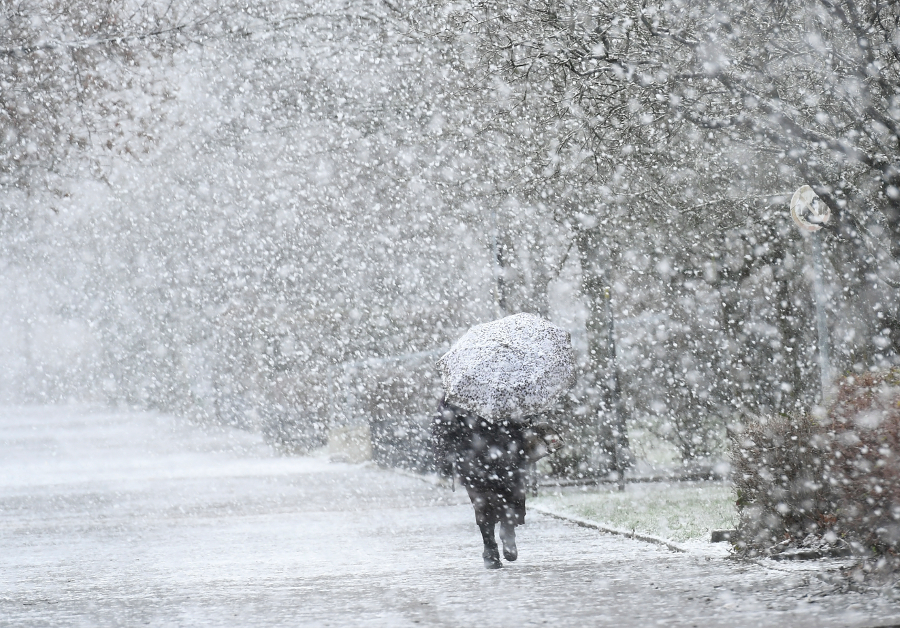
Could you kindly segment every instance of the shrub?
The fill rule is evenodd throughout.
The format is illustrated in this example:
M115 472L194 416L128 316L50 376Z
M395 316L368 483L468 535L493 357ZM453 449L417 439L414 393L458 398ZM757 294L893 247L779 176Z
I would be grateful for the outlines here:
M857 553L890 559L883 563L898 566L900 551L900 369L847 377L839 383L835 399L821 420L806 416L770 417L758 419L731 434L731 452L739 518L737 547L748 555L770 551L774 546L792 542L798 545L811 534L832 542L841 537L850 543Z
M829 443L817 424L807 416L797 415L762 418L747 424L742 430L730 432L733 476L739 514L737 547L751 554L766 550L783 541L792 539L799 540L812 533L819 533L830 521L831 504L827 488L821 480Z
M889 371L846 378L840 385L834 402L828 414L830 423L824 426L833 433L833 454L825 475L837 503L836 515L839 528L867 551L879 555L896 555L900 550L900 368Z

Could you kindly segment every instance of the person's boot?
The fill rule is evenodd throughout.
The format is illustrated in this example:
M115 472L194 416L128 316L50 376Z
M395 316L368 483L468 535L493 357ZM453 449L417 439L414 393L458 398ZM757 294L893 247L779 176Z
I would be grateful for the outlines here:
M497 547L496 543L492 546L485 545L483 553L483 559L485 568L490 569L498 569L504 567L500 559L498 545Z
M499 554L499 550L494 535L494 524L478 524L482 535L484 548L483 555L484 564L487 569L497 569L503 567Z
M503 555L506 560L512 562L516 560L518 555L517 551L515 529L515 525L511 523L502 522L500 526L500 530L499 534L503 548Z

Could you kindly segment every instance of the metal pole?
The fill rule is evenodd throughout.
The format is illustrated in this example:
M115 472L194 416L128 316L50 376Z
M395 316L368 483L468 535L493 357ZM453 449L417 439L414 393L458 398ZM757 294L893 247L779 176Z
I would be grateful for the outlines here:
M830 359L830 341L826 318L825 301L825 296L822 276L824 267L823 262L822 244L818 234L812 232L810 236L813 256L813 292L816 314L821 390L821 401L824 406L829 396L832 377Z
M615 340L614 319L611 298L611 291L609 287L604 287L604 295L606 300L607 320L607 340L610 363L610 389L613 418L615 463L617 474L619 491L625 491L625 479L624 474L625 470L623 446L623 437L625 432L620 405L621 401L621 392L617 372L617 364Z

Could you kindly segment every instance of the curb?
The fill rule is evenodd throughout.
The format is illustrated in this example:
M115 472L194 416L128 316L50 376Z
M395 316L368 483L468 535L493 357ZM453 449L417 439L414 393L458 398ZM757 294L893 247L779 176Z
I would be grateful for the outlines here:
M582 527L593 529L607 533L663 546L672 551L683 553L689 553L687 549L676 544L666 539L616 528L573 516L559 513L540 506L529 506L529 509L547 516L573 523Z
M682 553L689 553L687 549L676 544L666 539L616 528L573 516L559 513L544 507L531 505L527 509L550 517L565 521L584 527L610 534L663 546L672 551ZM435 474L422 474L392 467L389 471L407 477L445 488L450 488L449 483Z

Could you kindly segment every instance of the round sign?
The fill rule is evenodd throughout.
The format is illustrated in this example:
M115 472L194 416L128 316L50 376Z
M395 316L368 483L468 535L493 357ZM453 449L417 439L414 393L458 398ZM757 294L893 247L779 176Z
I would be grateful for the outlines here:
M794 194L790 203L790 209L793 220L801 229L813 232L818 230L829 221L831 214L830 209L815 193L809 185L803 185Z

